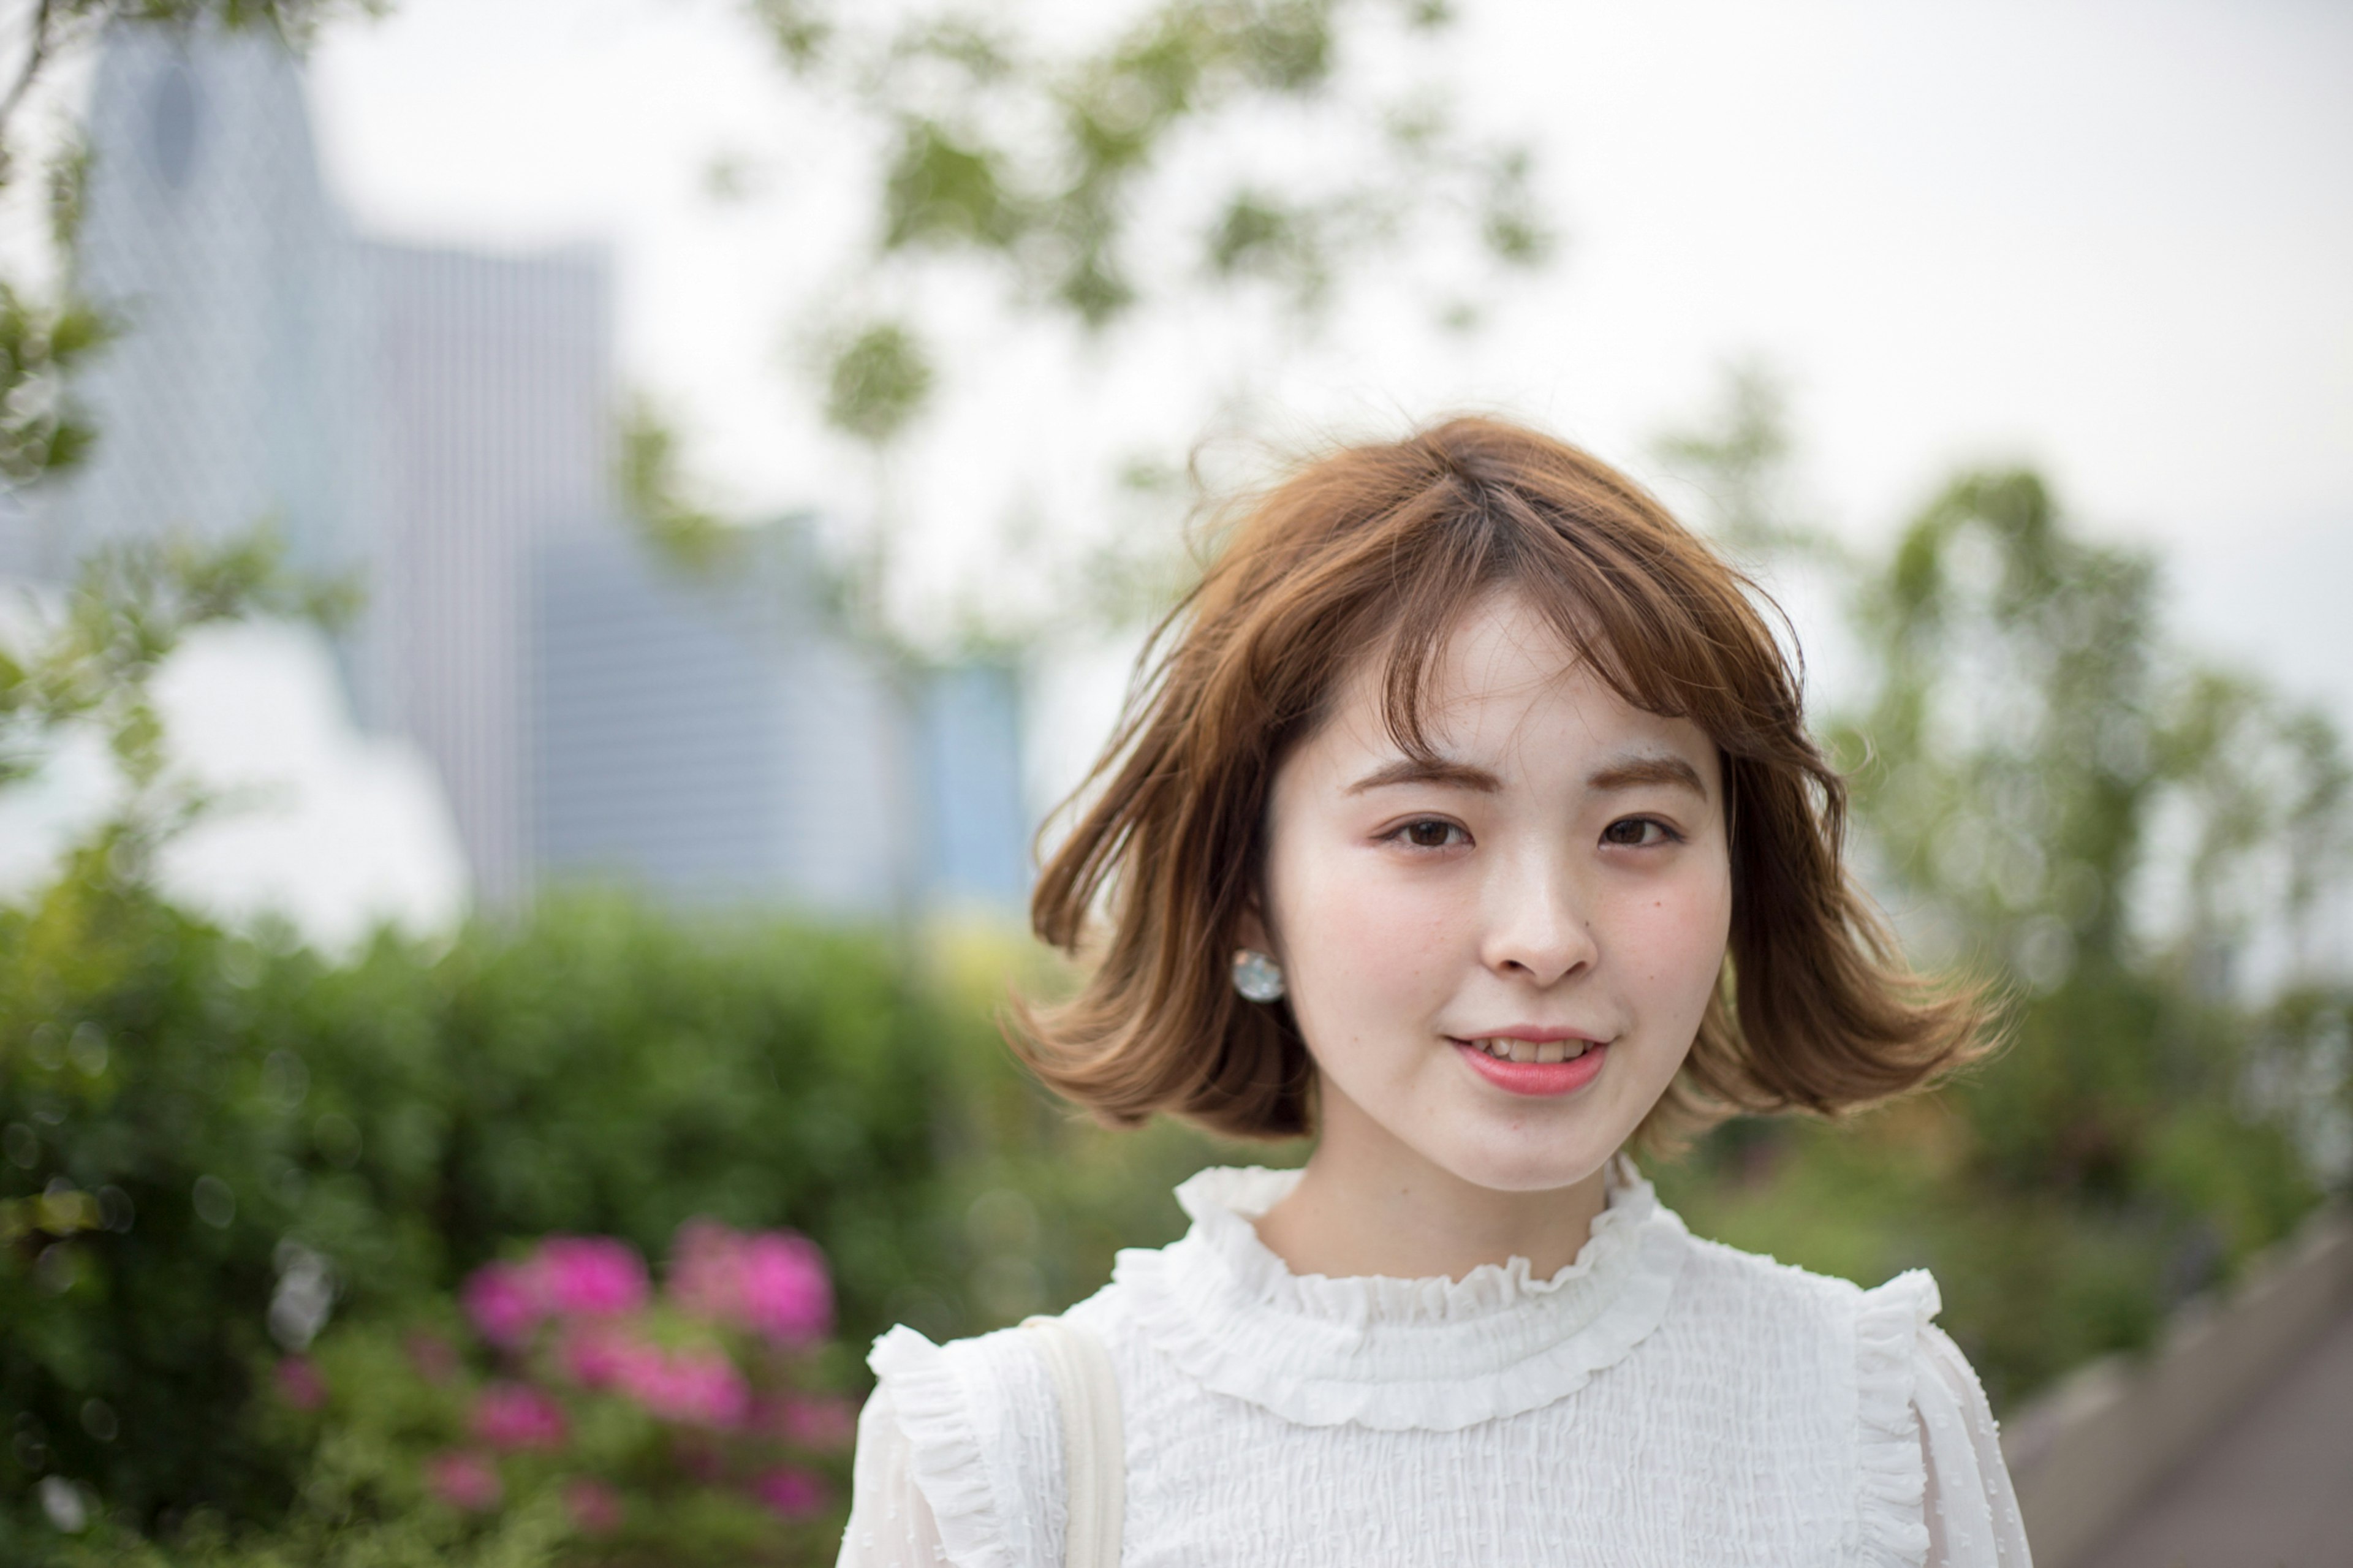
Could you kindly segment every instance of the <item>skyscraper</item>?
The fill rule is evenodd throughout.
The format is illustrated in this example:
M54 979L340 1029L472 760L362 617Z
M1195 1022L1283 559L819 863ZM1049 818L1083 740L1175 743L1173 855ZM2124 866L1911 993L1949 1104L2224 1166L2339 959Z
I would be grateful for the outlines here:
M610 268L595 249L512 258L368 243L353 255L370 305L364 353L386 531L376 557L388 679L380 709L437 761L485 901L512 902L532 881L529 574L543 542L612 525L618 509L611 482Z
M113 314L125 334L79 384L102 431L97 458L37 516L36 569L59 576L79 552L106 540L176 529L214 540L274 518L297 563L312 571L362 568L382 531L365 480L362 313L366 306L343 223L321 187L297 71L283 48L257 33L187 39L156 29L117 29L99 60L86 133L93 154L76 262L82 289Z
M627 880L706 902L771 899L852 913L881 914L916 891L918 835L900 703L881 661L861 656L828 629L805 528L793 521L745 533L715 571L699 572L655 559L644 544L616 531L548 541L533 576L534 858L547 877Z
M613 481L612 269L596 247L497 257L386 243L353 235L320 184L296 63L267 35L116 27L99 63L88 131L94 157L78 260L83 288L127 327L81 388L101 431L97 455L37 518L30 545L7 554L54 579L95 543L177 530L217 539L274 518L298 567L361 577L368 609L338 650L353 708L368 725L413 739L436 766L484 903L512 904L547 874L622 877L681 898L771 899L844 911L874 911L930 895L1006 902L1028 882L1015 685L1002 669L898 674L827 620L803 530L782 527L744 540L746 569L728 583L686 581L667 570L623 523Z

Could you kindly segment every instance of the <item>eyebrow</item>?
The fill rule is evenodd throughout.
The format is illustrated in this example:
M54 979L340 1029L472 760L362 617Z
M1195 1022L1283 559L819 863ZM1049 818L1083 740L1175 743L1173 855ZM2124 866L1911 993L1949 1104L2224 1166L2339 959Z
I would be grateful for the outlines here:
M1387 787L1409 784L1434 784L1487 794L1501 792L1503 782L1495 773L1472 764L1438 758L1408 758L1392 760L1348 785L1345 793L1352 795ZM1648 786L1680 786L1704 799L1707 791L1697 771L1686 760L1670 753L1632 757L1612 762L1589 775L1587 787L1600 792L1615 792Z
M1382 763L1345 792L1355 795L1399 784L1439 784L1490 795L1504 788L1504 780L1470 763L1452 763L1445 758L1416 758L1402 755L1396 762ZM1615 791L1662 784L1686 789L1704 799L1709 787L1701 784L1698 771L1680 756L1632 756L1608 763L1586 779L1586 789Z
M1504 784L1496 774L1474 765L1436 758L1419 759L1408 757L1387 763L1346 787L1345 794L1355 795L1401 784L1438 784L1488 794L1500 792Z
M1588 787L1599 791L1609 792L1659 785L1680 786L1705 799L1707 791L1696 769L1683 758L1668 753L1632 757L1607 764L1588 777Z

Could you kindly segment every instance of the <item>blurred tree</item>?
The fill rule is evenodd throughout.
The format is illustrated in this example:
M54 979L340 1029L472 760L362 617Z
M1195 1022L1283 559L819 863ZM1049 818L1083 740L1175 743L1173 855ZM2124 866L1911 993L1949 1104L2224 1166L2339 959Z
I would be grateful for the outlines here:
M1694 1218L1728 1238L1859 1277L1939 1258L1954 1325L2000 1397L2024 1391L2091 1353L2144 1342L2167 1307L2281 1234L2348 1165L2342 977L2291 969L2296 987L2275 1002L2249 994L2233 958L2257 942L2297 956L2322 890L2341 884L2353 829L2353 789L2335 730L2247 677L2211 668L2163 626L2153 558L2082 537L2034 471L1988 468L1954 476L1880 555L1855 552L1788 516L1789 450L1777 388L1754 370L1738 376L1719 427L1671 438L1663 454L1694 480L1736 547L1809 559L1840 584L1869 688L1826 728L1854 786L1860 860L1918 957L2001 977L2010 995L2009 1049L1937 1099L1861 1119L1853 1139L1786 1124L1736 1124L1702 1152L1696 1169L1733 1180L1688 1195Z
M1060 323L1099 346L1122 324L1198 300L1311 329L1354 278L1411 279L1433 321L1465 326L1503 272L1536 266L1551 250L1526 150L1464 134L1449 96L1422 73L1429 40L1452 25L1451 7L1427 0L1164 0L1081 16L956 0L903 7L836 5L827 0L746 0L788 76L827 107L828 153L858 160L871 219L833 269L839 281L816 303L811 371L824 423L887 462L941 398L997 396L986 366L959 364L941 348L979 307L1007 309L1027 331ZM846 601L865 626L890 636L887 599L903 530L887 481L876 485L872 526L842 556ZM999 584L983 585L948 618L979 639L1018 637ZM772 183L757 158L729 156L712 168L712 190L742 200ZM1090 595L1057 591L1041 596L1050 616ZM640 490L640 512L658 521L676 509ZM1404 86L1374 57L1382 47L1403 64ZM1082 560L1082 583L1099 582L1104 572ZM1254 342L1261 363L1276 345Z
M150 689L153 675L190 633L203 626L259 615L292 616L332 624L349 615L356 592L351 584L297 578L284 569L276 534L265 525L238 539L209 545L176 539L108 546L85 561L58 613L34 612L29 628L13 646L0 642L0 788L33 773L68 731L79 728L101 736L125 790L113 807L73 851L78 874L132 883L143 881L157 847L207 804L203 793L171 771Z

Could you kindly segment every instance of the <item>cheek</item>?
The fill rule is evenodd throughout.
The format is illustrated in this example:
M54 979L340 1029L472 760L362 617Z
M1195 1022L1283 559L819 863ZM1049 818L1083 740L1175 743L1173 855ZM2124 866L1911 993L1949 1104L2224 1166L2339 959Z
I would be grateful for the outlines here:
M1657 1003L1672 1005L1696 1016L1710 995L1721 968L1728 934L1731 900L1728 875L1720 868L1694 867L1690 877L1630 893L1620 900L1616 920L1628 977Z
M1371 856L1339 852L1302 858L1279 879L1278 910L1288 963L1301 983L1294 994L1309 1011L1334 1019L1377 1010L1393 1016L1393 1003L1412 995L1433 976L1443 973L1449 946L1466 927L1457 898L1429 879L1398 876Z

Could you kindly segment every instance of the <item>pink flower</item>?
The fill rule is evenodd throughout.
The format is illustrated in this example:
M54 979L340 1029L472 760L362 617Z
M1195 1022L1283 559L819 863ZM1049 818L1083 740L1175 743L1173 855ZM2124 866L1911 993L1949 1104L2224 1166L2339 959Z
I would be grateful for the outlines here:
M837 1396L788 1398L783 1406L779 1426L787 1441L798 1447L819 1451L838 1451L849 1448L854 1441L857 1415L856 1407L849 1400Z
M586 1388L617 1390L659 1418L727 1428L741 1425L750 1410L750 1391L740 1373L723 1354L708 1351L667 1352L617 1329L600 1325L578 1325L568 1331L558 1348L558 1360L565 1373Z
M626 1510L621 1498L610 1488L596 1480L582 1479L568 1482L564 1490L565 1502L576 1526L585 1533L592 1535L608 1534L618 1529L623 1521Z
M782 1467L765 1473L754 1484L754 1494L772 1510L788 1519L805 1519L824 1512L828 1501L824 1482L811 1472L794 1467Z
M466 1282L461 1294L462 1306L484 1339L502 1349L521 1349L546 1312L532 1272L522 1266L493 1262L475 1271Z
M470 1451L449 1451L427 1459L425 1470L427 1488L440 1501L467 1511L482 1511L497 1507L503 1492L497 1468L487 1457Z
M539 1325L550 1317L581 1318L624 1316L643 1308L649 1293L644 1263L633 1248L613 1238L556 1236L549 1237L522 1264L492 1263L479 1269L468 1279L461 1297L465 1309L484 1338L501 1348L512 1351L523 1349Z
M275 1369L275 1385L280 1397L295 1409L307 1412L318 1409L327 1400L328 1389L314 1363L305 1356L296 1355L280 1359Z
M649 1293L646 1268L638 1252L625 1243L609 1237L556 1237L544 1239L532 1262L542 1301L550 1311L565 1316L618 1316L636 1311L646 1303Z
M633 1363L659 1353L627 1331L610 1325L591 1323L569 1325L558 1345L557 1359L565 1374L587 1389L620 1387Z
M724 1428L740 1426L750 1409L750 1391L738 1369L724 1355L711 1352L664 1352L648 1348L623 1359L615 1377L617 1385L655 1416L667 1420Z
M779 1231L753 1236L745 1243L740 1274L743 1310L749 1326L785 1344L804 1344L824 1338L833 1324L833 1296L823 1254L813 1242L797 1233Z
M569 1433L562 1408L541 1390L515 1383L498 1383L484 1389L475 1403L471 1429L479 1440L499 1450L562 1448Z
M681 1228L674 1250L669 1289L681 1308L708 1319L755 1331L783 1344L800 1345L823 1338L831 1327L834 1300L822 1251L806 1237L788 1230L745 1235L709 1221L693 1221Z

